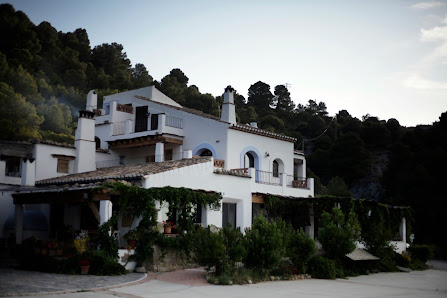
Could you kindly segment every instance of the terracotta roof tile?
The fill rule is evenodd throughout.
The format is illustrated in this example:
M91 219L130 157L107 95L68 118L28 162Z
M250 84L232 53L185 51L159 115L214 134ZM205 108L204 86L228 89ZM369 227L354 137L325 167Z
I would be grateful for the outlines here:
M97 181L101 181L109 179L132 180L139 180L148 175L155 174L172 170L202 163L209 162L211 158L203 157L201 158L197 158L162 162L141 164L137 165L124 165L99 169L94 171L75 174L59 177L42 180L36 182L37 186L56 184L61 184L84 183Z

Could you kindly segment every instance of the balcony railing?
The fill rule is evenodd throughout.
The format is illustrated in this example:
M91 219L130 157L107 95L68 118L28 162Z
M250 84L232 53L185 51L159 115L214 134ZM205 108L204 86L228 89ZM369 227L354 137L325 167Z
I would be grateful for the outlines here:
M274 173L272 172L257 170L256 171L256 183L260 183L274 185L281 185L281 181L279 173L278 176L274 176Z
M307 183L307 179L302 177L295 177L292 175L287 175L287 185L288 187L297 188L301 188L306 189L308 188Z
M169 116L166 116L166 120L165 125L171 127L182 129L183 127L183 119L178 118Z

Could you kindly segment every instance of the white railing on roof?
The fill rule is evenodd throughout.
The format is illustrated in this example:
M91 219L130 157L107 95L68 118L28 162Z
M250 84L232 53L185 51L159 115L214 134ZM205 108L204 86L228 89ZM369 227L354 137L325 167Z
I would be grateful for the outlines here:
M178 118L169 116L166 116L166 118L165 125L171 127L178 128L182 129L183 127L183 119Z
M260 183L274 185L282 185L281 182L280 175L278 172L278 176L274 176L274 173L272 172L257 170L256 171L256 183Z

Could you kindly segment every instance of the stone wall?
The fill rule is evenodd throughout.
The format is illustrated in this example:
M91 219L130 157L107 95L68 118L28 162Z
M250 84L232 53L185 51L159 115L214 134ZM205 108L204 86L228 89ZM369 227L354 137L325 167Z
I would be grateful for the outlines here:
M173 249L166 249L164 253L158 245L153 245L154 250L153 261L151 264L146 264L149 271L159 272L163 272L179 270L192 268L196 268L198 264L192 263L192 260L188 260L187 256L183 253L177 252Z

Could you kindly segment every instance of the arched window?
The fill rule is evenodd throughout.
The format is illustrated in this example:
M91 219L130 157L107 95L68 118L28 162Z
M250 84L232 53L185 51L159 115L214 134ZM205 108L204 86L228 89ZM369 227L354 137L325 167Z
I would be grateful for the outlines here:
M100 149L101 147L101 143L100 138L96 137L95 138L95 144L96 150Z
M254 168L255 166L255 160L252 154L250 153L246 153L244 159L244 168Z
M277 160L274 160L273 163L273 177L279 177L279 164Z
M200 156L213 156L212 152L208 149L205 150L200 153Z

